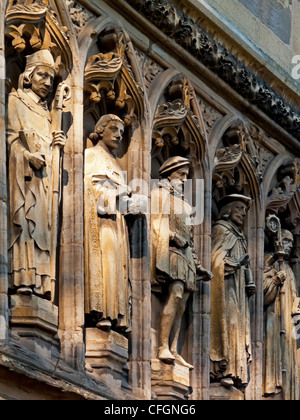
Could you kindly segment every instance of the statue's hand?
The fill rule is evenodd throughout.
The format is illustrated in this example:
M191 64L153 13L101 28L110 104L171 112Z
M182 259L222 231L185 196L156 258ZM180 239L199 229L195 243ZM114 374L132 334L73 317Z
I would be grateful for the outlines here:
M250 258L248 253L246 253L239 261L240 266L245 266L249 264L250 264L251 259Z
M285 273L281 271L279 272L277 272L276 276L274 278L275 283L277 287L279 287L283 286L283 285L286 280L286 278L287 278Z
M135 215L147 214L148 208L148 198L145 196L138 194L133 194L131 198L129 199L128 208L129 213Z
M170 241L174 242L175 246L179 248L186 248L190 245L189 244L186 239L182 237L176 233L171 232L170 235Z
M27 157L30 163L35 169L39 170L46 165L45 159L43 155L39 153L31 153L27 152L26 158Z
M63 131L54 131L53 133L52 131L53 140L53 144L52 142L53 147L55 146L64 147L66 143L66 137Z
M204 268L201 264L197 264L196 268L197 276L198 274L198 279L204 281L209 281L213 279L214 277L213 273L210 271Z

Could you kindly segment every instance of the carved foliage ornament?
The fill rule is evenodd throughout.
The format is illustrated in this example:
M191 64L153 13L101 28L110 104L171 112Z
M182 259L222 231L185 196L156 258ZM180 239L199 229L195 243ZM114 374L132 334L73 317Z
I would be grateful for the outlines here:
M239 194L244 193L256 197L259 193L259 186L262 179L262 171L259 160L257 158L257 150L247 128L241 120L237 120L232 125L223 135L222 144L217 151L214 161L215 164L213 177L214 183L214 190L213 194L216 201L218 201L225 195L237 193Z
M85 91L90 94L90 103L97 104L103 100L114 104L116 109L114 112L125 110L124 124L129 125L137 119L142 119L144 106L143 101L143 93L142 89L136 81L132 70L127 58L126 52L128 48L126 37L123 31L119 27L108 31L100 36L100 48L104 51L90 57L87 63L85 71Z
M5 34L7 38L11 40L11 44L15 51L19 53L28 52L35 52L41 50L49 50L56 59L56 64L66 70L70 70L72 66L72 54L69 46L68 35L68 28L63 26L58 22L57 17L48 0L10 0L6 13L6 25Z
M215 73L241 95L251 103L254 104L288 132L296 138L300 140L300 115L299 111L292 107L280 96L260 79L241 62L237 59L227 50L221 45L197 23L183 13L167 0L125 0L132 6L141 13L160 30L176 42L208 68Z
M201 148L205 134L199 123L198 119L192 108L192 100L194 96L193 88L190 85L186 77L181 77L172 81L165 94L166 102L158 106L154 119L153 132L153 155L166 146L170 149L180 147L184 153L190 153L199 159L202 154Z
M267 214L277 214L285 211L288 205L294 197L296 193L300 191L300 159L297 158L289 161L281 167L278 173L278 181L276 186L272 190L268 197L267 202Z

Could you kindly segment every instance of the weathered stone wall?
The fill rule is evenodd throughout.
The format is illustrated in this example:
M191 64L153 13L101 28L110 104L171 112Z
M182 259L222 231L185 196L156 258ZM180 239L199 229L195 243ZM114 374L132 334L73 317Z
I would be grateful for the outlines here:
M231 0L227 1L217 0L190 0L189 3L220 26L227 34L230 38L229 45L237 42L240 46L250 52L259 61L261 66L265 67L272 72L274 76L280 79L284 79L289 87L299 93L299 80L295 81L292 76L292 70L295 65L292 62L293 57L299 55L300 48L299 39L299 19L300 9L298 1L279 1L275 0L269 1L237 1Z
M6 137L7 101L4 84L7 79L7 95L13 90L15 66L11 31L4 39L6 3L0 5L0 330L0 399L26 399L22 384L29 389L31 399L145 399L158 398L202 400L223 398L258 400L262 398L264 331L264 267L266 210L270 209L280 216L283 227L294 230L295 248L292 261L298 287L300 291L299 266L300 209L299 186L300 126L299 87L291 76L291 57L298 52L296 42L300 13L299 2L269 2L218 0L197 1L89 0L74 1L50 0L50 12L57 12L48 30L50 40L57 42L65 72L61 78L69 85L72 95L64 109L62 129L68 137L62 158L57 259L57 288L53 304L35 297L8 295L7 195L9 187L6 175L8 170ZM157 322L161 313L162 300L151 292L151 219L149 214L129 221L131 250L132 324L127 334L100 332L89 326L85 317L85 285L84 234L85 207L84 192L84 153L98 117L106 111L119 113L129 121L120 160L128 175L128 180L139 179L149 184L157 175L159 166L169 157L180 151L191 158L191 177L195 180L204 179L203 197L204 221L194 229L194 248L204 267L210 270L212 224L218 217L217 203L226 193L239 191L254 198L245 227L257 295L249 299L251 322L252 362L249 368L250 379L246 389L222 389L218 383L210 385L211 288L209 282L198 282L196 290L188 301L179 339L180 352L194 368L164 364L156 358ZM112 95L123 97L127 107L117 109ZM230 128L240 133L230 143L225 138ZM15 53L22 73L25 59ZM57 54L57 48L47 39L46 47ZM28 44L34 32L27 31L24 36ZM110 67L114 58L118 58L118 69ZM31 25L36 25L33 8ZM143 192L150 201L149 190Z

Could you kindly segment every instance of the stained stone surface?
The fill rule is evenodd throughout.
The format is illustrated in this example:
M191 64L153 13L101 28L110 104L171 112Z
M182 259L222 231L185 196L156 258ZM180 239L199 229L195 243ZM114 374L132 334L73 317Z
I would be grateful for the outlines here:
M288 4L284 5L277 0L268 1L262 0L240 0L254 15L260 19L262 23L272 30L285 44L290 44L291 36L291 32L292 18L291 11Z
M271 1L122 0L106 1L17 0L0 2L0 399L131 400L256 400L299 399L297 381L300 356L293 333L299 332L300 256L300 127L299 90L288 74L299 30L296 24L300 11L299 2ZM289 342L283 340L278 320L284 311L277 288L283 279L294 287L285 304L285 335ZM166 212L152 212L162 195L174 202ZM223 205L225 197L244 197L242 209ZM283 253L285 237L280 231L290 231L289 252ZM289 347L291 357L269 357L273 350L286 356ZM268 392L264 390L264 373L268 370ZM106 124L98 123L104 115L113 116ZM289 391L284 376L295 382Z

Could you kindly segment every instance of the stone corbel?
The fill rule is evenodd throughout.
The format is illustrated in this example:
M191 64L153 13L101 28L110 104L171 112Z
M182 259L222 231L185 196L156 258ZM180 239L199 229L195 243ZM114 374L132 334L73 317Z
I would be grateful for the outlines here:
M5 34L7 39L11 40L11 44L14 50L18 53L30 54L30 53L46 49L50 51L54 57L62 75L66 75L72 67L72 53L69 45L68 30L69 29L59 23L55 14L50 5L49 0L21 0L15 1L11 0L8 5L6 12L6 25Z
M172 81L166 90L165 95L166 102L157 107L156 114L154 118L152 135L153 143L152 154L154 155L160 152L165 146L169 149L175 148L179 146L185 153L189 153L193 159L193 155L199 161L203 155L203 151L205 135L204 131L193 108L193 101L195 98L195 94L186 77L179 77Z
M267 213L272 214L277 214L285 211L288 205L294 197L296 193L300 191L300 179L299 175L300 171L300 160L297 158L293 160L290 160L278 170L278 179L277 186L273 188L267 199Z
M128 44L125 33L119 28L113 28L105 31L100 35L98 43L101 52L90 57L85 68L85 91L90 94L89 101L92 106L96 104L107 103L115 107L114 112L119 115L121 114L124 121L125 125L129 126L133 124L137 121L141 121L144 113L143 91L136 79L131 66L129 50Z

